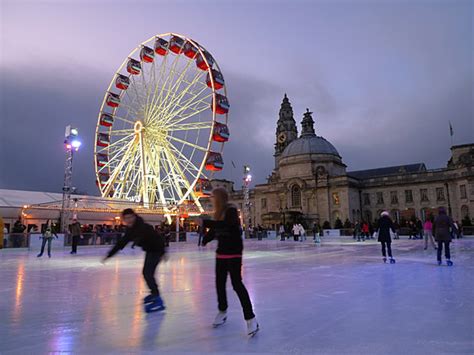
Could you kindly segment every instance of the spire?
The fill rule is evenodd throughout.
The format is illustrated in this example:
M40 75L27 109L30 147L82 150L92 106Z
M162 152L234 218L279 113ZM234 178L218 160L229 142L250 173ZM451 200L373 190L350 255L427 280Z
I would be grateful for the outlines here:
M279 113L279 119L282 120L289 119L293 119L293 112L292 108L291 103L290 103L286 93L285 93L282 101L281 106Z
M303 118L302 121L302 131L301 135L302 137L307 136L314 136L315 134L314 125L314 121L312 117L312 112L310 112L308 108L307 108Z

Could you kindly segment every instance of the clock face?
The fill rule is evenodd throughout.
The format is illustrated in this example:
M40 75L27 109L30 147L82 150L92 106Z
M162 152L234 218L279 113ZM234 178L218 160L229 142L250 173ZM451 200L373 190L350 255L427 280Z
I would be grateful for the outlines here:
M279 143L284 143L286 140L286 134L282 132L282 133L279 134L277 139Z

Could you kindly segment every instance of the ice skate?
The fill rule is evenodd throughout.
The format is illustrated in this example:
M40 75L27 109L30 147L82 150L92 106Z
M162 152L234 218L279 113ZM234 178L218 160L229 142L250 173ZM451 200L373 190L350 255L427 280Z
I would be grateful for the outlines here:
M447 260L446 261L448 266L453 266L453 262L449 259Z
M222 325L226 322L227 318L227 313L225 312L219 312L216 316L214 321L213 324L212 324L214 328L218 327Z
M383 262L386 263L387 262L387 258L385 257L383 257Z
M247 323L247 332L249 336L253 337L259 330L259 325L255 317L251 319L246 321Z
M440 260L438 260L438 265L442 265L442 261Z
M149 294L151 295L147 295L143 300L143 303L146 304L148 304L153 303L154 299L156 296L157 295Z
M41 253L37 255L38 259L40 256L41 258L43 254Z
M397 261L393 258L390 258L390 262L391 264L395 264L396 262Z
M165 308L163 301L160 296L154 296L152 302L145 305L145 312L148 313L160 311L164 310Z

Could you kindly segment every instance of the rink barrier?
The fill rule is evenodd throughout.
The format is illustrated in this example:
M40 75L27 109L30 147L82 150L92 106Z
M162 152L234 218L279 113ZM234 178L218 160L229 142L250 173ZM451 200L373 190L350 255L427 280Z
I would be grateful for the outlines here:
M42 234L37 232L30 233L5 233L3 241L3 249L36 249L40 247ZM114 245L121 236L122 232L100 232L98 233L92 232L90 233L82 233L81 237L79 240L79 246L85 247L90 246L103 246ZM197 233L191 232L187 232L181 231L176 239L176 232L172 232L167 236L168 242L197 242ZM54 238L52 248L67 248L71 246L72 242L72 235L68 234L58 234L59 240ZM250 238L260 240L276 239L280 241L280 236L274 231L262 231L254 233L250 233ZM462 236L474 236L474 226L462 227ZM353 229L340 229L340 237L353 237ZM410 235L409 228L400 228L399 233L400 237L406 238ZM313 237L312 230L307 230L306 235L307 239ZM285 233L285 239L292 237L291 233Z

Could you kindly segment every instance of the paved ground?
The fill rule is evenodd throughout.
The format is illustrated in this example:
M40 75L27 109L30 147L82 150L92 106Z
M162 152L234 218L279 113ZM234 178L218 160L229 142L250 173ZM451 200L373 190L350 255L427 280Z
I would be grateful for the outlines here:
M318 353L325 354L408 354L459 353L472 354L474 350L473 310L474 238L453 242L454 267L436 266L434 250L423 251L421 241L398 240L394 244L396 265L382 264L376 242L353 243L351 239L326 241L322 247L302 243L271 241L246 241L244 278L251 295L262 330L255 338L247 339L244 330L244 324L238 301L229 285L230 316L226 325L214 330L210 326L216 312L213 272L214 264L213 246L199 250L195 245L183 244L172 246L170 261L160 265L158 277L168 309L164 314L145 315L140 301L147 293L140 274L143 255L139 251L128 249L104 266L99 263L100 258L107 250L103 248L84 249L76 256L56 251L51 259L37 259L34 252L0 250L0 354L40 354L55 352L94 354L143 353L255 353L278 354Z

